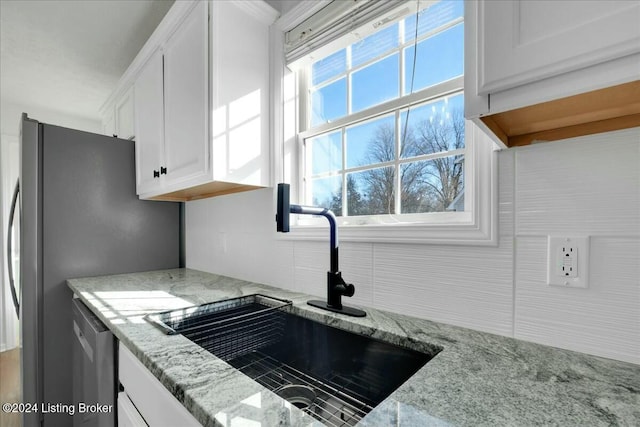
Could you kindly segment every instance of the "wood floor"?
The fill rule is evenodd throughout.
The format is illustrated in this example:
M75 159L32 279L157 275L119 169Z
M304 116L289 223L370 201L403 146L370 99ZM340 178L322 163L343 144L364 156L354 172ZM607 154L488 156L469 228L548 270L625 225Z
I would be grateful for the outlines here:
M0 404L7 403L17 403L21 401L19 384L20 378L20 354L19 347L11 350L0 352ZM6 413L0 409L0 426L5 427L22 427L21 415L18 413Z

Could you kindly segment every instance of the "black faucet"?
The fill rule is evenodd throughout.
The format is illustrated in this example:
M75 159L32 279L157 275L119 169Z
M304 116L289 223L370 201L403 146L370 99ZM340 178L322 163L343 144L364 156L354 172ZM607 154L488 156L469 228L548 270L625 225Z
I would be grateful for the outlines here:
M367 316L365 312L355 308L343 306L341 302L342 296L350 297L354 295L355 289L354 285L345 283L338 266L338 241L336 217L332 211L328 209L320 207L295 205L290 203L290 185L281 183L278 186L276 219L278 232L290 232L289 221L290 213L299 214L318 215L323 216L328 219L330 227L330 269L327 274L327 301L315 300L308 301L309 305L334 312L356 317L362 317Z

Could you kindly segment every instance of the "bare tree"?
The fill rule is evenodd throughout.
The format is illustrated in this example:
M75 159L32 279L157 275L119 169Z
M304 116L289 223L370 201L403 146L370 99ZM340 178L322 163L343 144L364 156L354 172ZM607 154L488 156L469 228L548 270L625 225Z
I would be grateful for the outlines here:
M432 197L437 211L444 211L454 200L458 194L462 191L464 183L463 168L463 156L458 155L437 158L426 162L427 166L419 180L421 185L424 185L427 191ZM425 154L435 153L464 148L464 118L461 110L454 110L449 117L435 116L429 120L424 120L419 123L416 130L417 135L416 142L419 151Z
M367 170L361 173L363 183L365 183L367 193L363 196L366 200L366 207L362 213L370 215L375 214L389 214L395 212L395 171L393 167L384 167ZM367 154L365 158L368 164L372 164L388 162L395 160L395 134L394 125L384 124L377 127L373 140L369 141Z
M431 160L410 162L402 164L397 172L394 166L385 166L347 175L347 212L349 216L362 215L389 214L395 213L396 174L400 173L401 195L401 213L409 213L443 211L453 202L463 189L463 155L436 158ZM464 118L461 110L457 110L447 117L436 115L427 120L422 120L415 126L410 126L403 132L399 155L402 159L453 150L464 147ZM378 126L373 137L369 142L364 164L371 165L396 161L396 139L394 125L386 124ZM324 203L338 215L342 214L343 196L341 188Z
M352 174L347 174L347 198L348 202L347 211L349 216L361 215L366 214L366 201L363 196L358 190L356 181ZM342 216L343 208L342 185L324 204L318 205L327 207L334 212L335 216Z

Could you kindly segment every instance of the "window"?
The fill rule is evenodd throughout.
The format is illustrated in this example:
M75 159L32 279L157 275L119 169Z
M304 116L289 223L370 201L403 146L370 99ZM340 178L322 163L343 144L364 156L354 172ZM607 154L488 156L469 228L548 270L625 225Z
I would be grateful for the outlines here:
M478 152L480 144L474 126L464 120L464 2L455 0L442 0L421 10L394 20L381 20L372 24L379 27L355 41L348 41L318 58L308 59L298 70L299 110L299 203L328 207L338 216L340 225L347 226L341 233L355 240L385 240L411 231L407 226L426 232L412 235L418 240L443 240L446 233L438 234L437 227L451 231L454 226L478 229L480 220L480 192L491 194L490 188L480 189L478 161L487 157ZM299 217L298 224L302 226L320 225L323 221ZM405 228L398 234L398 226Z

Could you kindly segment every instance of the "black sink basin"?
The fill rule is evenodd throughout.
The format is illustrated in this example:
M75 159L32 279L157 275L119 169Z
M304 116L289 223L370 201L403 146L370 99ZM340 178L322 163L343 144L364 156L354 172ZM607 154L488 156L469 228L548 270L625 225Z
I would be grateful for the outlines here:
M315 418L328 425L353 426L430 360L436 353L425 353L325 325L290 313L291 302L258 295L252 295L227 301L152 315L149 319L163 328L168 333L181 333L185 336Z

